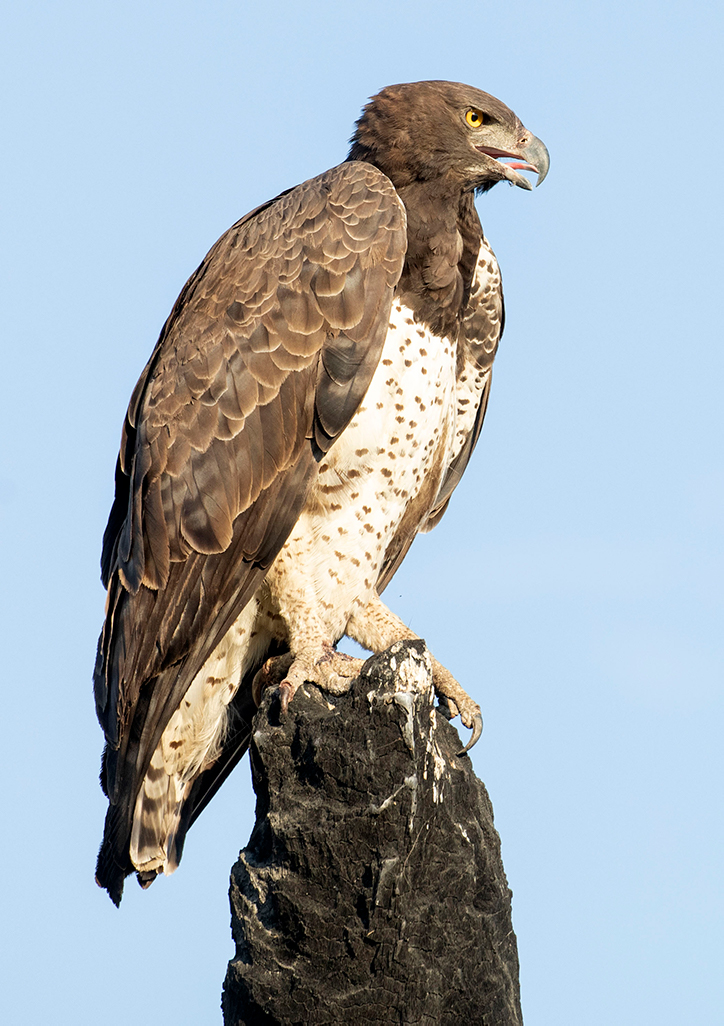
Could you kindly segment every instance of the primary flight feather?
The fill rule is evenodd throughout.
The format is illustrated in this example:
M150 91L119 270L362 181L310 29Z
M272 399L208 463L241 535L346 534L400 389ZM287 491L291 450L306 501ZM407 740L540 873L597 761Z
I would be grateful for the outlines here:
M473 195L503 180L531 189L520 169L547 174L547 149L500 100L467 85L432 81L386 87L364 108L346 162L278 196L240 220L220 238L184 287L130 400L116 471L116 494L103 541L102 578L109 594L95 670L96 707L106 738L100 779L109 803L96 880L118 905L126 876L134 870L143 886L178 866L186 831L246 750L261 688L279 684L283 709L306 679L334 692L346 688L359 665L333 647L345 634L374 652L415 636L379 599L416 535L439 521L476 445L486 408L493 361L504 323L500 270L480 226ZM478 737L481 711L444 667L433 662L437 693Z

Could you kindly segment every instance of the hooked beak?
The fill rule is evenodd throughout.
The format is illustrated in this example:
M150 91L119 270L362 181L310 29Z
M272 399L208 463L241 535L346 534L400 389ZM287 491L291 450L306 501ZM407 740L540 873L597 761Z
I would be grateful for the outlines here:
M531 134L526 132L520 141L521 145L514 151L503 150L492 147L480 146L476 147L479 151L497 160L505 170L504 177L516 186L529 190L533 189L530 181L522 175L518 174L518 170L532 171L539 176L536 185L540 185L548 173L550 160L547 148L541 140ZM518 159L518 162L504 163L497 159L502 157Z

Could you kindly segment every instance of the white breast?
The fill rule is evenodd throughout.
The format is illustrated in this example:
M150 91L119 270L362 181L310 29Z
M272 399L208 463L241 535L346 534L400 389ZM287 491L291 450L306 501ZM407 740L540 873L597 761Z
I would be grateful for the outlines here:
M390 326L380 362L358 412L324 459L315 489L285 547L294 554L295 563L313 578L316 597L332 635L341 636L352 613L369 601L386 550L404 514L424 486L430 488L430 475L441 476L455 432L456 400L456 356L453 345L415 322L409 310L398 302L392 308Z

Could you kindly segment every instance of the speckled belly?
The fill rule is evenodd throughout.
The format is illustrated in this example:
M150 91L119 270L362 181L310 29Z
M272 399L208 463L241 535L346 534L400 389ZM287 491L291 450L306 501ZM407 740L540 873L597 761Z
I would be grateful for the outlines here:
M290 560L312 585L314 601L327 630L335 640L343 634L349 617L370 600L386 550L410 504L419 506L419 523L426 515L436 495L454 433L455 409L455 354L449 342L435 336L413 320L408 310L397 303L391 311L391 326L378 368L358 412L324 459L313 492L280 557L286 561Z

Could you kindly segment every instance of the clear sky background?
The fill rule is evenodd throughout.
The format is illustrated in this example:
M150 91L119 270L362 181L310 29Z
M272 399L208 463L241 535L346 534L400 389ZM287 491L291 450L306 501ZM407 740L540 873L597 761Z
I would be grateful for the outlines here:
M462 80L501 97L551 150L551 174L533 194L500 185L478 205L503 271L508 317L482 443L439 529L418 541L385 596L483 706L486 729L472 760L491 793L512 888L526 1026L676 1026L722 1022L722 597L724 486L722 459L722 17L713 2L406 2L245 4L231 1L26 2L5 7L2 32L2 405L2 796L0 1021L10 1024L198 1025L220 1022L219 998L231 945L227 892L229 870L250 832L254 803L246 765L237 771L191 831L180 872L143 892L130 879L120 912L92 881L105 804L96 780L102 743L93 708L91 674L104 597L97 568L122 420L129 395L182 284L218 236L249 208L344 159L354 120L366 98L388 83L431 78Z

